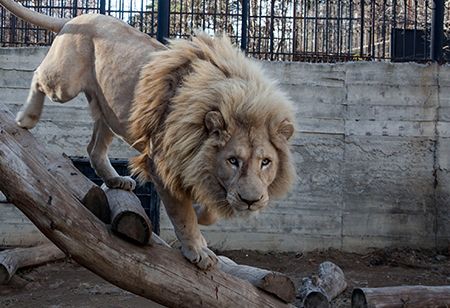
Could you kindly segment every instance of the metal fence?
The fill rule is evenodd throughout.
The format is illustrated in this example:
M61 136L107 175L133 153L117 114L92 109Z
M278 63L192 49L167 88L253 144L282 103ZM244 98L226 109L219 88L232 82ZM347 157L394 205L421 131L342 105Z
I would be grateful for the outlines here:
M31 0L22 0L22 5L52 16L74 17L81 14L100 13L114 16L127 22L134 27L153 36L188 37L197 29L210 33L225 32L250 55L263 59L320 62L329 62L357 60L427 61L432 60L447 61L450 42L450 0L192 0ZM0 43L4 46L49 45L55 36L47 30L39 29L12 16L2 8L0 12Z

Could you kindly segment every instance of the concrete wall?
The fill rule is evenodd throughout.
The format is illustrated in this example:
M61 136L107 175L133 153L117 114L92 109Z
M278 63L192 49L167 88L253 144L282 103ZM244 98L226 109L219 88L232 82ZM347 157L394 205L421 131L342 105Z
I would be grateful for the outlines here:
M450 71L448 66L407 64L373 63L367 62L340 64L268 63L264 64L269 72L277 78L297 104L297 132L293 146L299 179L294 189L284 200L275 202L270 208L253 218L223 221L216 225L204 228L204 233L211 246L220 249L241 249L300 251L332 247L350 251L361 251L369 247L403 246L422 247L444 247L450 243L450 212L448 204L450 200ZM73 102L62 105L47 102L41 123L32 132L52 150L72 155L86 156L85 148L89 140L91 123L84 99L80 98ZM0 97L15 113L25 99L32 73L46 52L45 48L28 49L0 49ZM9 225L22 224L24 220L6 204L0 204L0 243L13 239L4 234ZM125 144L115 142L111 151L112 157L125 158L133 154ZM170 224L163 212L161 224L163 236L169 239L173 237ZM3 212L17 214L5 216Z

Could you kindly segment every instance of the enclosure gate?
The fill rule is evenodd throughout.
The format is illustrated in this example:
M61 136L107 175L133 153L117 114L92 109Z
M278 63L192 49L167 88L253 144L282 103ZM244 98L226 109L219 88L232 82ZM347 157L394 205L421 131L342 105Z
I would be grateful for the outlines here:
M450 30L443 26L450 22L449 0L254 0L17 0L24 5L47 15L63 17L71 17L88 13L99 13L114 16L127 22L134 27L159 39L190 36L194 30L201 29L210 34L217 32L226 32L232 40L250 55L262 59L319 62L330 62L354 60L431 61L446 62L450 57ZM0 43L4 46L50 45L55 34L24 22L12 16L1 7L0 12Z

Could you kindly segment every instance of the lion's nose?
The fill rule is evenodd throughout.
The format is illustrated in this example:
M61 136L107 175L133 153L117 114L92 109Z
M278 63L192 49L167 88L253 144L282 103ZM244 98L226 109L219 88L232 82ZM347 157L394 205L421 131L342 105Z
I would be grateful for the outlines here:
M243 198L239 193L238 195L241 200L242 201L246 203L249 207L255 203L261 200L263 198L262 194L258 199L249 199Z

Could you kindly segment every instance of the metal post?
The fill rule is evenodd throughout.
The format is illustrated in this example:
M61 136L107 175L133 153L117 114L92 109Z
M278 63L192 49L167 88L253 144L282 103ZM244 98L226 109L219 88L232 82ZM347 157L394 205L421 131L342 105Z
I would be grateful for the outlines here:
M170 5L170 0L158 0L158 6L157 27L157 39L162 43L166 43L166 40L169 36L169 27Z
M431 61L438 61L442 60L443 38L444 9L444 0L433 0L432 22L431 27Z
M72 13L72 17L76 17L78 13L78 0L74 0L73 2Z
M365 13L365 0L361 0L360 7L360 15L361 13L360 20L360 57L363 58L364 54L364 31Z
M242 14L241 41L241 48L244 52L246 50L247 46L247 32L248 16L249 4L248 0L243 0L242 3Z
M105 15L106 13L106 0L100 0L100 6L99 11L100 9L100 14L101 14Z

